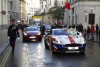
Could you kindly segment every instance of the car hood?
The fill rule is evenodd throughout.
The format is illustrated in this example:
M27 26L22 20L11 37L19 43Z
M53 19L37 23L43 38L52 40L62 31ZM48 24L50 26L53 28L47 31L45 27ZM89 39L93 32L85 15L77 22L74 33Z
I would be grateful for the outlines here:
M26 33L29 35L36 35L40 32L38 31L27 31Z
M63 45L70 44L81 44L82 40L83 39L85 38L78 36L74 36L70 35L70 36L65 35L61 35L59 36L53 36L53 38L55 38L57 42Z

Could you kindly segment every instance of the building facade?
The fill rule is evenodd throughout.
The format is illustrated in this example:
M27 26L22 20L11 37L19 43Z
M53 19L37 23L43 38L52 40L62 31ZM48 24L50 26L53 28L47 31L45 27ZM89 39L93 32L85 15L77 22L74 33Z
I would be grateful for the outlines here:
M19 19L20 21L20 0L9 0L7 1L8 5L8 8L7 6L8 10L8 22L10 25L10 20L14 18L15 19L18 21Z
M69 1L71 5L71 10L67 11L69 10L65 10L65 21L64 19L65 24L71 25L72 24L82 24L84 27L85 29L88 25L93 24L95 25L98 24L100 25L100 0L69 0Z
M49 9L55 6L62 6L63 8L65 1L66 0L45 0L46 2L46 3L45 7L46 5L45 9L45 13L46 13L50 10ZM45 18L44 22L47 23L45 22L49 23L52 23L53 22L52 17L51 17L48 15L47 15L43 18Z
M26 9L27 21L29 23L31 19L32 21L32 16L34 16L35 12L39 11L41 9L35 5L37 4L33 2L35 1L33 0L26 0Z
M47 6L46 5L46 0L40 0L40 13L44 13Z
M0 0L0 29L5 29L7 27L8 23L8 16L7 18L8 14L8 9L7 4L7 0Z
M27 21L26 20L27 16L26 15L26 0L20 0L20 4L21 14L21 20Z

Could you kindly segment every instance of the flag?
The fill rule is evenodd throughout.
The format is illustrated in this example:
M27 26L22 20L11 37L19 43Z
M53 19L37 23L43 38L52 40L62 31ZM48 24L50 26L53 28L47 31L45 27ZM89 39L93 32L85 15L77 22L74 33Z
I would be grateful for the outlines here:
M65 2L65 5L66 9L70 10L70 3L69 2Z

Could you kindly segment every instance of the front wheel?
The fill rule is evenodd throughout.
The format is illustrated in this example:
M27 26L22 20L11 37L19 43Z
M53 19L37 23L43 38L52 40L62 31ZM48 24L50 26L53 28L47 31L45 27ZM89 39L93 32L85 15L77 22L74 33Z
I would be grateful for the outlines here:
M78 53L85 55L85 51L81 51Z

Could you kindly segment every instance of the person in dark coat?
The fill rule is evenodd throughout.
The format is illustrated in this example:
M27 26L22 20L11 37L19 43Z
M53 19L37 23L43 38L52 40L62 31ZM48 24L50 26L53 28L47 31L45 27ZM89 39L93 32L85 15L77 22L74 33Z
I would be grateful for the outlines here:
M94 26L95 25L91 24L90 33L91 31L91 40L94 40L94 35L95 29L94 31Z
M10 43L8 44L10 44L12 48L12 52L14 52L15 44L16 38L18 37L19 38L18 25L17 26L16 21L17 20L13 19L11 20L11 24L8 29L8 38L10 39Z
M71 27L71 25L69 25L68 28L69 30Z
M96 26L96 35L98 38L98 28L99 28L97 23Z
M80 25L76 24L76 30L79 31L79 26Z
M90 37L90 28L91 27L87 26L87 37L88 41Z
M46 34L45 33L45 25L43 25L42 28L42 35Z
M83 25L81 24L79 24L79 32L82 32L83 30Z
M75 24L72 24L72 28L75 28Z

